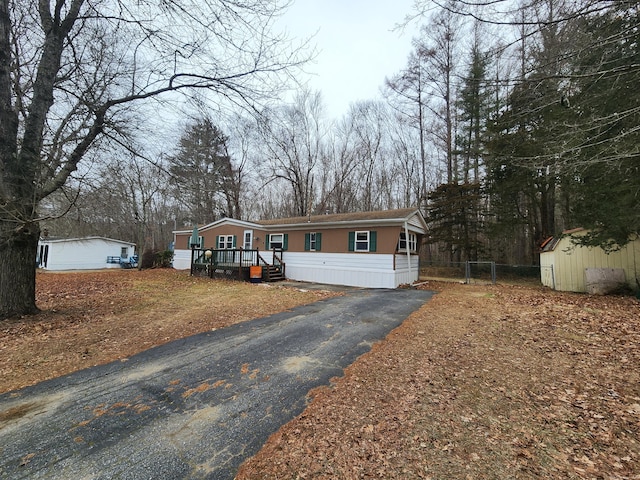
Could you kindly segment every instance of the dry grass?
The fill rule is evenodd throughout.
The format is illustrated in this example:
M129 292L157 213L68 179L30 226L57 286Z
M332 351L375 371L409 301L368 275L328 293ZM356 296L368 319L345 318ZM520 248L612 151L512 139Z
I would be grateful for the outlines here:
M6 392L88 367L127 357L146 349L186 336L279 312L332 295L326 291L304 292L294 288L284 288L267 284L256 284L189 277L188 273L171 270L119 270L56 273L39 272L37 278L37 304L42 310L42 314L5 321L0 328L0 354L3 360L0 366L0 392Z
M314 390L309 408L273 435L258 455L243 464L237 479L541 479L585 479L608 480L640 479L640 301L627 297L599 297L554 292L537 287L477 285L431 282L422 287L441 292L353 364L330 386ZM331 295L325 291L312 291L192 278L185 273L166 271L126 271L39 275L37 298L43 314L3 323L0 337L2 388L7 391L80 368L128 356L171 339L265 315Z

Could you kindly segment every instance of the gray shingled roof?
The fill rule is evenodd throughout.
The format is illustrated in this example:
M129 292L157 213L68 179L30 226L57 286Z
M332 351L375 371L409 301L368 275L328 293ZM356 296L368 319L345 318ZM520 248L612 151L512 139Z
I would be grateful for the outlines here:
M380 211L362 212L334 214L306 216L302 217L293 217L269 220L261 220L254 222L265 226L274 225L287 225L307 223L324 223L345 222L375 220L404 219L416 212L417 208L404 208L406 209L384 210Z

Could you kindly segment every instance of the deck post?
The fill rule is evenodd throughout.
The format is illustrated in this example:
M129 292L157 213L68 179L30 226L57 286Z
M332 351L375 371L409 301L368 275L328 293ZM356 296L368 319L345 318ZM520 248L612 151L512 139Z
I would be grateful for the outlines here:
M205 260L208 262L207 271L209 277L213 279L213 252L211 249L207 249L204 253Z

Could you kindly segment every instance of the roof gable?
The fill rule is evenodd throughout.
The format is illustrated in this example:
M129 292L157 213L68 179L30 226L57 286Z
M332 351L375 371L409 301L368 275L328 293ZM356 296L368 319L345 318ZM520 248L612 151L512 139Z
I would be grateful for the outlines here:
M229 218L226 217L204 225L198 225L198 231L201 232L205 231L221 226L228 225L239 226L245 228L261 228L261 225L257 224L257 223ZM193 228L188 228L190 229L176 230L172 233L183 234L187 233L190 234L193 232Z

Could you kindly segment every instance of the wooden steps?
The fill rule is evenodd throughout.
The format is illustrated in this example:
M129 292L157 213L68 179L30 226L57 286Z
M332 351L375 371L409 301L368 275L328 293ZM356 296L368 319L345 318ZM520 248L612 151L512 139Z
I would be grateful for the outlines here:
M266 282L273 282L285 280L282 270L279 266L273 265L268 265L264 267L265 271L263 277Z

